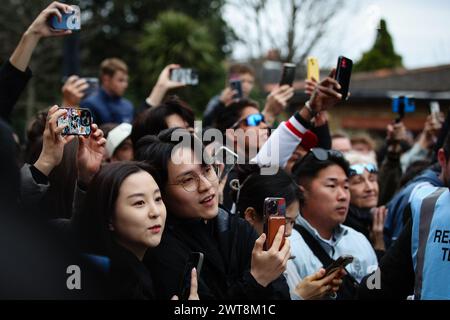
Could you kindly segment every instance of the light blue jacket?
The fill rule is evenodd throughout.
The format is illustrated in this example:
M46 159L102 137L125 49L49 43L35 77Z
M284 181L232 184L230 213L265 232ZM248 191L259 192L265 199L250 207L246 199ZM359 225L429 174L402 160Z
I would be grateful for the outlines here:
M332 239L328 240L322 238L316 230L300 215L297 219L296 223L306 228L322 246L327 253L335 260L342 255L353 255L354 261L345 268L359 283L363 277L376 269L378 264L376 255L370 243L364 235L347 226L341 225L336 229ZM320 260L316 257L303 239L299 232L294 229L290 237L291 250L291 254L295 256L293 262L296 267L297 271L301 278L305 277L312 274L322 267ZM292 282L288 281L288 284Z

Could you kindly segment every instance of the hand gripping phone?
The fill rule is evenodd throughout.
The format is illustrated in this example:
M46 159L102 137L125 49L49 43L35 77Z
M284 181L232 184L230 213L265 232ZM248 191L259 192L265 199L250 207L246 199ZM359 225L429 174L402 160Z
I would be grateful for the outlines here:
M342 95L342 100L346 100L348 95L349 88L351 75L352 71L353 61L350 59L343 56L339 56L337 64L335 79L338 81L341 86L341 88L338 92Z
M189 68L175 68L170 70L170 80L188 85L198 85L199 81L199 78L198 73L195 69Z
M327 276L339 269L342 268L344 268L354 260L353 256L349 255L343 255L345 256L341 256L327 267L325 276Z
M73 5L69 6L72 8L72 12L67 13L63 12L61 12L62 18L61 22L58 21L58 17L54 15L54 16L51 17L50 21L50 25L53 29L58 30L80 30L81 28L81 15L79 6Z
M179 292L179 300L187 300L190 294L191 278L191 272L195 266L197 275L197 281L200 277L200 273L202 268L204 258L204 254L200 252L191 252L187 261L183 272L183 276L181 280Z
M76 135L89 136L91 132L92 117L91 113L88 109L78 108L66 107L61 109L66 109L66 113L57 120L57 125L59 126L65 124L67 124L62 133L62 135Z
M318 83L320 81L319 68L318 59L314 57L308 57L307 60L307 79L311 81L313 77Z
M283 69L281 78L280 82L280 86L284 85L288 84L286 85L292 86L295 78L296 66L295 64L291 63L284 63L283 65Z
M284 198L267 197L264 202L264 232L266 235L266 240L264 248L265 250L269 250L273 244L274 240L279 228L286 225L286 202ZM282 241L280 245L280 250L283 246L285 241L284 234Z

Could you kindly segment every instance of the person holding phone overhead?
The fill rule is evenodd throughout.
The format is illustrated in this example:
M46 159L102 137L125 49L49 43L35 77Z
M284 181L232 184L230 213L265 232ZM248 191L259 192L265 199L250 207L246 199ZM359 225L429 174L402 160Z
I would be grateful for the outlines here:
M248 99L253 89L255 80L255 73L252 67L240 64L234 64L229 67L225 88L220 94L211 98L206 107L203 116L203 127L213 126L214 121L225 107L236 101L235 97L238 93L235 87L231 87L232 83L239 81L239 83L235 85L241 87L242 95L239 99Z

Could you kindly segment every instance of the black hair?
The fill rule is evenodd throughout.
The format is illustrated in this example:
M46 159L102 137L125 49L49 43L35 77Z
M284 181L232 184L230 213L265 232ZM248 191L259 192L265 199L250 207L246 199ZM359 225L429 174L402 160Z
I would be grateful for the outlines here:
M194 127L195 114L188 104L183 101L176 96L170 96L159 106L150 108L141 113L134 121L132 131L130 136L134 146L140 138L147 135L158 135L163 130L168 128L166 121L166 118L171 115L175 114L179 115L182 119L188 123L190 127Z
M310 152L302 158L297 160L292 169L292 175L297 184L303 186L307 184L317 176L321 170L325 169L330 166L337 165L342 168L348 178L349 174L350 167L349 162L342 156L337 156L337 155L328 153L328 157L327 160L319 160L315 158L311 152ZM303 194L300 194L300 202L303 206L304 202Z
M109 225L115 213L115 207L121 186L126 178L131 175L143 171L148 172L155 180L158 185L160 185L158 174L152 167L145 163L132 161L123 161L104 165L89 184L83 209L79 218L79 238L83 249L89 252L111 257L115 255L117 246L113 235L109 229Z
M170 128L162 131L156 136L154 135L148 135L141 138L135 145L135 159L139 161L145 161L151 164L159 172L161 181L161 190L164 195L165 192L165 187L168 181L168 165L175 147L189 146L197 158L204 165L213 163L204 151L204 146L200 140L187 130L182 128ZM200 152L202 154L196 154Z
M250 207L254 208L259 218L263 219L264 201L267 197L281 197L286 199L286 208L295 201L299 199L299 191L298 187L294 181L284 170L280 170L274 175L262 175L260 168L256 165L246 165L244 169L237 175L240 183L239 197L236 196L236 204L237 212L244 218L245 210ZM240 166L241 170L245 166Z
M224 134L226 130L232 127L236 122L240 120L243 110L247 107L253 107L259 110L259 106L256 102L249 99L241 99L235 102L234 102L227 106L223 112L219 113L215 121L215 127L219 130Z

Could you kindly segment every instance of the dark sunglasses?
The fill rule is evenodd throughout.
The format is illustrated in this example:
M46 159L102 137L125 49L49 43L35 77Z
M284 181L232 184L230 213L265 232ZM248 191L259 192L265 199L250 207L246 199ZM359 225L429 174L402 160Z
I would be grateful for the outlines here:
M340 158L344 158L344 156L342 152L335 150L329 150L321 148L312 148L308 153L295 164L293 170L293 174L296 175L295 172L297 172L299 168L301 168L302 164L312 157L317 160L320 161L325 161L332 157Z
M243 119L239 120L235 123L233 125L231 128L233 129L237 128L240 124L241 123L245 121L247 126L258 126L261 122L265 122L265 119L263 114L259 113L257 114L252 114Z
M365 172L363 171L366 170L370 173L378 173L378 169L376 165L374 164L354 164L356 165L352 165L351 164L349 173L350 177L357 175L361 175Z
M329 159L331 157L344 158L344 156L342 152L335 150L328 150L321 148L312 148L308 154L305 157L309 155L310 154L317 160L321 161L325 161Z

